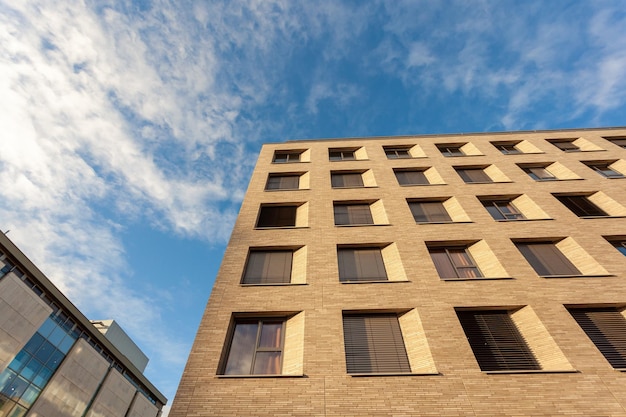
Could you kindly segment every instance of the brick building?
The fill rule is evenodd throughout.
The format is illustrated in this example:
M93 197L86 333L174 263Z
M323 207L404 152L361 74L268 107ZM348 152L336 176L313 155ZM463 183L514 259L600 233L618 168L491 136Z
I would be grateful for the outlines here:
M167 400L143 374L148 359L119 326L112 320L90 322L13 243L4 233L0 233L0 417L158 417Z
M536 415L626 416L626 333L626 128L593 129L291 141L263 146L169 416L459 416Z

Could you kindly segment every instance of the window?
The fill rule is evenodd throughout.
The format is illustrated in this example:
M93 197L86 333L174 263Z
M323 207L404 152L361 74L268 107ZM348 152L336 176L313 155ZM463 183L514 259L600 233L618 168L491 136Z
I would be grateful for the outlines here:
M485 173L484 168L455 168L457 172L464 182L469 183L489 183L493 182L491 178Z
M547 170L545 166L527 166L522 168L530 177L536 181L552 181L558 179L554 175Z
M285 320L281 318L261 318L259 319L242 319L235 322L234 329L223 373L225 375L270 375L281 374L285 327Z
M259 215L256 227L262 228L267 227L295 227L296 223L296 218L297 206L262 205L260 209Z
M374 224L370 208L370 204L366 203L334 203L334 215L335 225L369 225Z
M556 244L552 242L519 242L515 244L519 250L539 276L577 276L582 275L581 271L557 248Z
M594 170L604 177L609 178L623 178L625 175L610 166L615 162L584 162L588 167Z
M483 276L480 270L472 258L465 246L459 247L435 247L429 248L429 252L440 278L478 278Z
M344 314L343 319L344 341L347 371L350 374L393 373L410 373L411 369L397 314Z
M411 147L404 146L402 147L396 147L384 146L383 148L388 159L402 159L411 158L412 156L409 151Z
M626 256L626 240L620 240L616 241L611 241L611 242L619 252Z
M300 180L300 174L270 174L267 181L266 185L265 190L291 190L298 189Z
M580 147L579 147L573 142L577 139L568 139L564 140L556 140L548 141L552 144L563 151L568 152L577 152L581 151Z
M618 136L614 137L603 137L606 139L616 145L622 148L625 148L626 150L626 136Z
M291 281L293 250L254 250L249 253L243 278L241 284L271 284L290 283Z
M498 371L541 370L540 366L512 319L508 311L504 310L470 311L457 311L457 315L471 348L482 371Z
M506 155L513 154L518 154L523 153L515 146L520 142L492 142L492 143L501 153Z
M465 154L461 148L466 144L440 144L436 146L442 154L447 157L460 156L465 156Z
M566 195L554 195L557 199L575 214L580 217L602 217L609 215L593 203L585 196L575 195L576 196Z
M604 308L568 308L569 312L583 330L610 364L615 368L622 369L626 369L626 322L621 311L614 307L606 307Z
M429 183L424 170L394 170L397 180L400 185L425 185Z
M491 216L496 220L520 220L525 219L524 215L517 209L510 199L504 199L500 200L481 200L482 203Z
M367 247L351 248L341 247L337 249L338 260L339 276L340 282L363 281L387 281L388 277L380 247Z
M331 172L331 182L332 188L355 188L364 187L363 177L361 172L341 172L337 171L335 172Z
M276 150L274 154L273 163L283 163L300 162L300 158L303 151L290 151L292 150L284 151L280 151Z
M329 161L337 161L356 160L355 149L329 149Z
M417 223L451 222L452 220L450 216L446 210L442 201L409 201L408 203L412 214Z

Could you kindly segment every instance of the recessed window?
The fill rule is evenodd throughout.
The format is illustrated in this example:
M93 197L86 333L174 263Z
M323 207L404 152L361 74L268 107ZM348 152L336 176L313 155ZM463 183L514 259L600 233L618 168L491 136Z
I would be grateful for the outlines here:
M454 278L462 278L467 279L484 277L465 246L458 246L456 247L435 247L429 248L429 252L435 266L440 277L445 279Z
M335 225L370 225L374 224L369 203L334 203L334 215Z
M299 189L300 185L300 181L301 173L287 173L285 174L269 174L265 189L266 190L292 190Z
M623 240L611 240L610 243L621 253L625 256L626 256L626 239L621 239Z
M241 284L275 284L290 283L292 274L293 250L254 250L249 253L243 278Z
M419 201L410 201L408 202L412 215L417 223L428 223L449 222L453 221L444 206L443 201L437 200L421 200Z
M412 155L410 153L411 146L384 146L383 148L386 155L388 159L403 159L412 158Z
M301 162L301 156L303 152L302 150L277 150L274 152L273 163L284 163Z
M574 144L575 139L566 139L564 140L554 140L548 141L552 144L561 150L567 152L578 152L581 150L578 146Z
M589 200L588 196L578 195L554 195L557 199L575 214L580 217L605 217L609 215L595 204Z
M383 258L382 252L380 247L358 247L354 248L346 247L339 247L337 250L339 273L339 278L340 282L366 281L387 281L388 277Z
M482 371L505 371L540 370L541 367L507 310L463 311L457 311L457 315L476 359Z
M343 319L344 342L347 370L348 374L370 374L381 373L385 374L404 373L410 373L411 369L397 314L344 314Z
M331 182L332 188L357 188L364 187L363 175L361 172L347 171L343 172L339 171L334 171L336 172L331 172Z
M568 308L569 312L590 339L596 346L613 368L620 369L626 369L626 321L620 309L613 307L602 307L600 308Z
M455 168L459 176L467 183L489 183L494 182L485 171L484 168L475 168L469 167L467 168Z
M515 146L520 142L518 141L516 142L492 142L493 145L503 154L507 155L514 154L519 154L523 152Z
M490 200L482 199L481 201L484 206L489 213L494 219L499 221L506 220L520 220L525 219L524 215L521 213L513 203L511 199L504 199Z
M397 180L400 185L425 185L429 184L428 178L426 176L424 170L394 170Z
M329 151L329 161L345 161L360 160L367 159L363 148L330 148Z
M581 271L573 264L553 242L519 242L515 245L539 276L577 276L582 275Z
M582 162L586 165L604 177L609 178L624 178L624 174L618 170L618 165L626 165L621 161L595 161L593 162Z
M552 181L557 179L551 172L547 170L545 166L527 166L522 168L530 177L536 181Z
M288 227L296 227L296 217L298 206L294 205L262 205L259 212L259 215L256 227L261 228Z
M603 138L618 146L626 149L626 136L616 136L614 137L605 137Z
M284 337L286 320L282 318L262 318L258 319L242 319L235 322L234 329L223 374L228 375L272 375L281 374L282 368Z
M460 156L464 156L466 155L461 148L466 144L438 144L437 147L442 154L447 157Z

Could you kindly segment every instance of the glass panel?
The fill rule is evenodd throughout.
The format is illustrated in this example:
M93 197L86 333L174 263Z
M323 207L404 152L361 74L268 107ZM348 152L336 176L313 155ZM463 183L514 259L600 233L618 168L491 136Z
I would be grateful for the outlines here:
M32 358L26 366L20 373L23 377L29 380L30 380L36 375L39 370L43 365L42 363L37 360L33 358Z
M12 381L17 377L16 373L8 369L7 369L1 373L0 374L0 392L4 392L4 389L12 384Z
M15 407L11 412L11 413L6 416L8 417L22 417L26 415L27 410L19 405L15 405Z
M255 364L253 374L267 375L280 374L281 370L280 368L281 352L257 352L255 360Z
M33 379L33 383L42 388L43 388L48 381L52 375L52 370L44 366L40 370L38 375Z
M253 355L255 351L258 325L257 323L238 323L236 325L230 349L226 366L224 373L227 375L243 375L250 374L251 370Z
M396 171L395 174L400 185L410 185L429 184L428 180L425 175L424 171Z
M35 357L43 363L46 363L52 353L56 350L53 345L48 342L49 341L44 341L44 342L40 348L35 355Z
M49 342L55 346L57 346L65 336L68 333L63 328L59 327L57 327L57 328L53 330L49 337L47 338Z
M37 398L41 390L31 384L25 391L21 398L20 403L21 404L26 407L30 407L34 402Z
M75 339L71 336L67 335L59 345L58 347L65 355L70 350L74 343Z
M273 323L263 322L261 332L259 343L259 348L280 348L281 344L282 328L283 322Z
M50 358L46 364L46 366L53 370L57 368L64 358L65 356L62 352L56 349L55 350L50 357Z
M457 276L456 270L450 260L445 250L446 249L431 249L430 252L431 257L439 275L442 278L456 278Z
M35 333L32 338L28 341L24 348L24 350L33 354L36 352L44 341L44 339L39 333Z
M43 337L47 337L53 330L57 328L57 324L50 318L47 318L46 320L41 326L38 331Z
M29 385L28 381L18 375L18 376L13 379L10 385L7 386L3 391L4 394L11 398L15 398L16 399L20 397Z
M26 352L24 350L20 351L9 365L9 368L17 372L19 372L26 363L27 363L31 356Z

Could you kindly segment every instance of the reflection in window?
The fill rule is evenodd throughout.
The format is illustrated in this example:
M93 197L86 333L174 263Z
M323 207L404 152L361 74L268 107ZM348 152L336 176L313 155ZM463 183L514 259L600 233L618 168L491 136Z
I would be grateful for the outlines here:
M438 273L441 278L477 278L484 277L469 253L466 247L462 247L437 247L429 248L429 252Z
M445 208L442 201L409 201L409 206L414 218L417 223L428 223L451 222L452 220Z
M522 168L530 177L536 181L550 181L558 179L543 166L537 166L535 167L524 167Z
M495 220L520 220L525 218L513 204L510 200L486 200L482 202L484 206L490 214Z
M282 365L282 355L284 335L284 320L273 318L265 319L241 320L236 323L224 371L224 375L272 375L281 373Z

